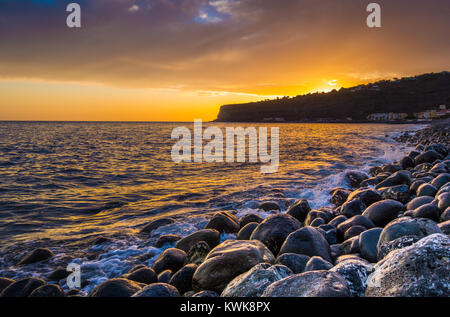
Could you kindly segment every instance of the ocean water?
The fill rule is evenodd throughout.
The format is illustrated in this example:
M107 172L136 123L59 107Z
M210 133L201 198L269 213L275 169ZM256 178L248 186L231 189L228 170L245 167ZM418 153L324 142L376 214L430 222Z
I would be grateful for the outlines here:
M84 281L83 290L88 291L106 279L119 276L135 264L151 264L163 250L152 246L159 235L171 233L183 236L204 227L211 213L222 210L236 211L238 216L254 211L264 216L270 214L257 210L258 202L270 200L277 201L284 211L296 198L307 198L314 209L329 205L329 189L336 187L346 187L342 174L348 170L367 170L372 166L395 161L411 149L390 139L406 130L418 130L418 125L348 124L268 124L263 126L280 128L280 168L275 174L260 174L260 163L174 163L171 158L172 145L171 132L174 127L183 126L193 129L193 123L117 123L37 122L0 122L0 276L15 278L32 275L44 277L57 267L64 267L71 262L81 263ZM48 262L19 267L13 265L26 253L39 246L49 248L57 255ZM176 223L157 229L150 237L141 235L139 231L148 221L167 216L174 218ZM109 238L108 242L92 246L92 239L100 236ZM245 124L204 124L205 128L212 125L222 128L229 126L250 126ZM223 239L233 238L233 235L224 235Z

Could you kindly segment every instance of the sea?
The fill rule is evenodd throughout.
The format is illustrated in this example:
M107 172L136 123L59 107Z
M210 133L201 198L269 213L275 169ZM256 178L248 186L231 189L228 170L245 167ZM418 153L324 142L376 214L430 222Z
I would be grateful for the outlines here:
M219 211L232 211L239 217L249 213L257 213L264 217L272 214L258 209L260 202L276 201L283 211L298 198L307 198L312 208L330 206L330 188L347 187L343 175L348 170L368 171L369 167L397 161L412 149L392 139L405 131L412 133L424 126L417 125L371 124L247 124L225 123L203 123L204 128L215 126L225 131L225 127L279 127L279 170L274 174L261 174L261 163L177 163L172 160L171 151L176 141L171 138L172 130L178 127L185 127L193 131L193 123L115 122L0 122L0 276L16 279L31 276L44 277L57 268L64 268L70 263L80 264L83 277L82 290L86 292L107 279L120 276L136 264L151 265L162 251L172 245L156 249L153 244L159 236L166 234L185 236L204 227L213 213ZM37 247L48 248L56 255L48 261L24 266L16 266L20 258ZM150 236L139 233L143 226L161 217L172 217L176 223L158 228ZM222 234L222 240L236 238L231 234ZM106 238L104 243L92 244L99 237ZM62 281L61 287L68 289Z

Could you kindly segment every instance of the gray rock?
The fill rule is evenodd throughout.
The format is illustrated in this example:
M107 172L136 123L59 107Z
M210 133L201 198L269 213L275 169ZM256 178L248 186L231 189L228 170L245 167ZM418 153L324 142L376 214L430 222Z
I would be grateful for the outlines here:
M423 196L435 196L438 190L437 188L430 184L427 183L421 184L417 190L417 195L418 197Z
M289 276L294 273L287 267L282 265L271 265L266 263L262 263L257 265L247 272L240 275L235 278L230 282L222 293L220 297L260 297L264 291L270 284Z
M227 240L212 250L208 255L204 262L199 266L194 275L193 280L193 291L210 290L221 293L228 283L237 276L247 271L257 264L266 262L271 264L275 260L272 253L264 244L257 240L248 241L240 240Z
M416 209L421 206L432 202L434 199L434 197L428 196L420 196L422 197L417 197L412 200L407 204L406 209L408 210L412 210Z
M441 173L443 174L438 175L430 184L436 188L439 189L449 182L450 182L450 174L446 173Z
M310 258L309 256L300 254L290 253L285 253L278 256L275 263L283 265L291 269L294 274L296 274L303 273L305 269L306 265Z
M441 214L440 218L441 222L446 222L446 221L450 220L450 207L449 207Z
M180 295L177 289L173 286L169 284L163 283L154 283L156 284L151 284L143 288L131 296L134 297L179 297Z
M335 272L325 271L312 271L290 276L274 283L267 287L262 296L263 297L346 297L350 296L349 289L345 280L341 275Z
M382 230L381 228L373 228L360 234L359 239L359 249L362 257L372 263L377 263L377 246Z
M438 226L443 233L449 235L450 235L450 220L448 220L439 224L438 225Z
M375 265L375 272L370 276L365 296L374 297L450 297L450 238L442 234L433 234L408 247L391 252L386 258Z
M405 210L405 206L401 203L397 201L388 199L389 200L383 200L373 204L364 211L363 215L371 220L375 225L379 227L383 227L387 224L394 219L396 219L400 212Z
M427 218L437 222L439 221L440 212L438 207L432 203L428 203L430 204L426 204L419 207L413 211L413 217L416 218Z
M332 268L333 266L331 263L317 256L314 256L310 258L310 259L307 263L304 271L306 272L311 271L315 271L328 270Z
M396 172L388 177L377 185L375 188L378 189L385 187L390 187L400 185L410 185L412 181L411 178L411 173L408 171L402 170Z
M405 203L409 200L410 193L409 186L407 185L396 185L398 186L386 187L380 188L379 191L381 192L381 196L383 200L391 199L394 200L398 201L404 204Z
M330 271L338 273L345 279L348 285L351 297L363 297L367 286L367 281L368 277L374 270L373 266L361 260L353 259L347 259L335 265Z

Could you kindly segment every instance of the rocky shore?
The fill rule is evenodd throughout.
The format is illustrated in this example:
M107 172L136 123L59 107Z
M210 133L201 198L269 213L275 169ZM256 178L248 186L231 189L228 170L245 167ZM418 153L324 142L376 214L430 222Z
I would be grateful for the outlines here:
M301 198L284 210L275 202L267 201L259 204L259 210L270 211L271 215L265 218L256 212L237 219L234 211L225 211L214 214L204 228L187 236L161 235L154 247L165 248L150 268L142 264L100 284L88 294L76 289L64 292L61 287L69 273L60 268L44 278L32 277L15 280L0 277L0 297L77 297L81 296L100 297L347 297L405 297L418 296L423 297L450 296L450 167L449 142L450 124L447 120L413 133L406 132L395 140L410 144L416 148L397 162L371 168L369 174L358 171L350 171L345 174L349 187L331 189L330 206L312 210L307 200ZM18 267L52 259L54 255L49 249L41 248L32 251L18 262ZM142 233L147 234L174 221L169 218L161 218L142 227ZM221 235L225 233L237 238L221 241Z

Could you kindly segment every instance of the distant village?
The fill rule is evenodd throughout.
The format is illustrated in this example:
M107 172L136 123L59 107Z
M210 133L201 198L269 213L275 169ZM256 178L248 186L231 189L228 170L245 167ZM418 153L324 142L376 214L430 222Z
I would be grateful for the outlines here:
M404 120L413 119L420 121L427 121L435 119L442 119L450 116L450 109L447 109L446 105L441 105L435 109L432 109L421 112L415 113L412 115L415 117L411 118L407 113L395 113L391 112L387 113L374 113L367 116L368 121L400 121Z

